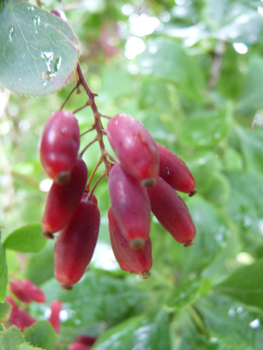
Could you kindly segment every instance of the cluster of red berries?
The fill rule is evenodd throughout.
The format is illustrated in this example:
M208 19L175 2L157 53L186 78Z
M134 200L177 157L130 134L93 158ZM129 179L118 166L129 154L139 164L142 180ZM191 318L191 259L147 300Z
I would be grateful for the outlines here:
M40 303L44 303L46 299L43 291L37 286L28 279L23 279L21 280L14 280L9 283L9 288L10 290L18 300L26 304L28 304L34 301ZM11 304L11 311L6 320L4 321L11 323L19 328L22 333L26 327L29 327L38 320L33 317L26 311L22 307L18 306L14 299L10 296L6 296L5 298L7 302ZM60 327L60 321L59 314L62 308L62 304L59 300L54 300L50 306L51 312L50 316L48 320L50 322L56 333L59 333Z
M129 115L119 114L109 120L107 130L102 133L107 135L111 146L117 156L118 160L113 157L105 150L102 156L106 169L104 173L108 177L111 206L108 213L110 237L113 251L117 261L123 270L139 274L141 278L149 278L152 264L152 258L150 234L151 211L161 224L178 242L188 246L192 245L196 232L195 227L187 207L175 190L187 193L191 196L195 193L195 181L185 163L169 150L154 141L152 137L142 124ZM81 157L82 151L79 156L80 134L77 120L72 112L61 110L52 114L45 125L40 145L40 155L42 164L46 172L54 181L49 192L42 221L43 232L46 237L53 238L54 233L59 232L54 248L55 264L55 275L58 281L67 289L71 289L72 285L79 281L91 259L96 245L100 223L100 214L97 204L97 200L93 193L94 187L90 192L87 183L87 168ZM94 139L100 142L101 137Z

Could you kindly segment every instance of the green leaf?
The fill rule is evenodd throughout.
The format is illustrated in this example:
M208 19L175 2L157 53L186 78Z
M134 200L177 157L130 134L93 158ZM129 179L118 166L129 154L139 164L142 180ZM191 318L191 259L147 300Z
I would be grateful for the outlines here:
M243 234L241 237L244 239L248 239L256 244L262 245L263 222L262 218L263 198L262 194L263 192L263 177L256 174L237 172L233 172L227 174L232 190L232 192L229 201L226 206L226 211L228 214L238 226Z
M210 185L203 194L203 195L206 199L214 204L219 205L224 205L229 199L231 193L231 189L230 184L226 176L219 172L218 172L214 174L213 175L212 183Z
M242 114L253 114L259 109L263 107L262 97L263 91L262 81L263 79L263 59L258 56L253 56L250 60L248 71L242 92L240 98L238 106L238 112Z
M64 303L63 308L68 314L68 318L65 325L83 325L93 323L97 321L103 321L112 325L121 321L127 317L127 315L132 316L141 312L147 308L149 296L146 292L141 291L122 280L105 275L100 275L91 271L86 273L82 279L74 286L73 290L69 292L60 289L57 281L53 279L41 286L46 295L47 299L46 305L50 305L53 300L60 300ZM36 313L43 313L43 308L38 305L32 305Z
M78 54L77 41L72 31L66 22L56 16L29 3L15 0L10 0L5 3L4 10L0 13L0 83L12 91L34 95L40 95L49 94L62 88L67 82L76 65Z
M263 173L262 151L263 149L263 130L259 129L260 130L250 130L235 126L235 130L238 136L241 150L244 157L246 169L247 169L251 172L257 172L261 174Z
M6 302L1 302L0 305L0 322L2 322L7 314L8 314L11 309L11 305L8 302L4 301Z
M166 307L170 310L175 310L184 308L192 304L201 296L205 295L210 291L211 287L211 283L209 278L205 277L198 280L190 281L182 285L180 285L174 290L172 292L165 303Z
M262 328L263 314L256 310L245 305L238 301L229 297L218 294L204 298L198 300L198 304L196 304L196 308L208 330L210 337L217 339L218 343L221 344L229 350L261 350L263 341L263 330Z
M223 217L215 207L197 195L187 202L188 207L196 227L196 232L195 244L184 252L181 258L181 264L182 274L186 271L199 271L201 270L213 262L217 256L226 246L231 234L229 230L228 225Z
M142 73L147 74L153 74L156 78L173 83L177 86L179 91L187 97L195 101L200 103L200 101L203 97L203 87L204 89L203 79L199 67L191 57L187 55L182 47L173 40L163 39L157 39L151 41L146 48L142 55L139 56L139 63Z
M41 250L46 244L47 240L41 235L42 229L40 224L29 224L18 229L9 234L5 239L3 243L5 248L8 249L17 251L22 252L37 252Z
M6 331L0 332L0 349L3 350L18 350L21 343L22 344L24 341L24 339L22 334L19 329L15 326L12 327Z
M262 299L263 291L263 279L258 277L262 275L263 267L263 259L260 259L251 265L242 267L240 268L231 275L223 282L214 288L221 293L226 294L247 304L263 308L263 297Z
M2 244L0 242L0 302L3 302L6 292L6 288L8 280L7 271L7 266L6 261L5 250Z
M38 321L29 328L25 329L24 336L26 341L30 344L37 347L40 347L46 350L55 350L55 345L57 337L55 332L49 321Z
M229 131L229 122L231 118L232 110L231 104L229 104L220 110L213 111L203 110L197 112L189 118L184 126L182 137L182 141L194 147L206 147L213 146L217 145L219 141L226 137Z
M28 344L25 343L21 344L18 348L18 350L43 350L42 348L31 346Z
M39 252L31 256L28 262L25 274L27 278L31 280L34 284L40 285L46 281L54 276L54 240L48 240L46 246Z
M165 311L161 310L157 315L147 318L143 316L135 317L124 322L110 329L103 333L94 346L94 350L130 350L134 349L153 350L158 350L163 349L167 350L171 349L169 330L169 322L168 315Z

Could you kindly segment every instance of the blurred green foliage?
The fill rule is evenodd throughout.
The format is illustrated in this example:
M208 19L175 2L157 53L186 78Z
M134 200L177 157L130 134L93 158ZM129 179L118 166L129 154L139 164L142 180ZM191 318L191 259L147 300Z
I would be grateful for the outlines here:
M153 265L151 278L143 281L118 269L110 250L107 222L107 211L110 205L106 178L101 182L95 191L102 217L99 243L88 271L71 293L61 291L53 276L53 243L48 243L39 253L31 253L42 248L42 242L29 232L33 238L25 241L27 253L21 253L25 225L41 222L48 182L39 162L38 143L45 120L54 110L58 110L76 82L74 74L66 87L51 95L39 97L23 96L0 88L0 227L4 238L0 253L0 295L3 300L7 283L6 265L9 278L27 277L42 287L47 296L47 303L39 305L32 304L29 311L40 320L45 319L52 299L63 300L63 323L55 348L65 350L79 333L99 337L93 348L97 350L160 350L207 350L261 350L263 342L263 278L262 267L263 245L263 33L263 3L258 0L206 0L202 1L182 0L134 0L129 2L98 0L64 1L45 0L43 10L60 9L65 11L70 25L79 41L81 66L90 88L97 93L96 102L101 113L112 116L120 112L128 113L144 123L155 139L166 146L185 161L196 179L197 194L192 198L182 195L191 213L197 229L195 245L187 249L178 244L153 218L151 230L153 249ZM15 328L0 332L0 347L4 350L18 349L31 349L27 342L31 339L32 345L41 346L41 321L23 337ZM76 113L82 132L90 128L93 122L92 113L88 107ZM98 146L94 143L84 155L90 174L100 155ZM66 108L73 111L86 103L85 93L74 94L66 104ZM82 138L82 148L90 141L92 136L88 134ZM102 165L94 178L95 183L102 171ZM42 347L53 350L54 342ZM11 249L17 251L17 263ZM4 307L1 315L9 312Z

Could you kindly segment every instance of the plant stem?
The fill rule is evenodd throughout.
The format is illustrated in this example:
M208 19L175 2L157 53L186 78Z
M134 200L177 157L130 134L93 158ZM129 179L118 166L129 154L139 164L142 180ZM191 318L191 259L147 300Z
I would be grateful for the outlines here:
M94 118L94 129L96 130L97 134L97 140L98 140L101 152L101 158L105 165L105 175L108 176L110 168L110 164L107 158L105 146L103 140L103 126L101 120L102 115L99 112L97 106L95 102L95 98L97 95L92 92L89 87L84 77L79 64L78 62L77 67L77 74L78 78L77 85L82 85L87 94L89 99L88 103L90 106L93 112Z

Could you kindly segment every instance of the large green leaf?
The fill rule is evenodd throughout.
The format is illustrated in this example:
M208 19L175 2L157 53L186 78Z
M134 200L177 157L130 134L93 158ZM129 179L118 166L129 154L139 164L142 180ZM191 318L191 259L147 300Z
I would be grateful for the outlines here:
M184 308L194 303L197 298L206 294L210 291L211 287L211 281L205 277L198 280L190 281L182 285L180 285L171 292L166 301L165 304L169 309L175 310Z
M262 195L263 183L263 177L255 174L240 172L232 172L227 175L232 188L232 192L229 201L226 206L226 210L228 214L238 226L240 231L243 232L242 238L252 240L252 242L262 245L263 243L262 235L263 231L263 199Z
M51 322L45 321L38 321L29 328L25 329L24 336L26 341L30 344L37 347L40 347L46 350L55 350L55 345L57 337L55 332L53 328L50 323Z
M161 349L170 350L171 348L169 330L169 323L168 314L164 311L160 311L157 315L147 318L143 316L135 317L124 322L108 330L104 333L102 335L95 344L94 350L130 350L134 349L153 350L159 350Z
M199 299L196 307L208 331L211 338L215 338L219 344L221 344L229 350L261 350L263 342L263 330L262 328L263 314L257 310L251 308L232 298L218 294L200 299Z
M184 127L182 135L182 140L186 143L194 147L207 147L217 145L219 141L226 137L228 133L232 111L230 103L220 110L203 110L196 112L188 119Z
M42 286L47 298L47 307L54 299L63 301L63 310L65 310L68 318L65 324L75 326L75 324L83 325L93 323L97 321L104 321L110 324L114 324L126 318L127 315L131 316L143 311L148 305L148 298L149 294L141 291L119 279L105 275L100 275L93 272L87 272L78 284L75 285L72 291L64 291L59 288L58 282L53 279ZM32 305L33 308L38 309L34 311L39 314L43 312L43 308L38 305Z
M235 130L238 136L242 153L244 157L246 169L252 172L257 172L263 175L263 164L262 160L263 148L263 129L253 130L246 129L239 127L235 127Z
M20 344L24 343L24 338L22 334L19 329L15 326L12 327L6 331L4 331L0 332L0 349L3 350L18 350Z
M239 113L246 114L252 114L263 107L262 97L263 91L262 81L263 79L263 60L260 56L255 56L250 59L249 69L248 67L248 72L240 98L238 108Z
M228 239L231 235L226 221L217 209L208 202L198 196L189 199L187 203L189 209L196 227L195 245L184 251L181 257L181 262L182 275L187 271L194 272L200 271L214 261L219 253L226 247Z
M261 278L263 269L263 259L260 259L251 265L240 268L231 275L223 282L217 286L216 285L216 290L222 293L226 294L247 304L263 308L263 278Z
M17 251L22 252L37 252L41 250L45 245L47 241L41 234L42 229L40 224L29 224L18 229L9 234L5 239L3 243L5 248L8 249Z
M157 39L150 42L143 53L139 58L139 62L141 70L144 74L153 74L156 78L173 83L177 86L179 91L187 97L199 103L202 98L204 85L200 69L193 59L187 55L183 48L173 40L161 39Z
M76 65L78 54L77 41L72 31L66 22L56 16L29 3L16 0L6 0L3 10L0 14L0 83L9 89L17 92L34 95L39 95L48 94L62 88L67 82Z
M28 262L26 270L26 277L31 280L34 284L40 285L46 281L54 276L54 241L49 239L45 247L39 252L35 254L34 255L33 253Z
M20 344L20 347L19 345L18 350L44 350L41 348L32 346L26 343L22 343L24 344Z
M8 302L4 301L6 302L1 302L0 305L0 322L2 322L7 314L8 314L11 309L11 305Z
M7 268L6 259L5 250L2 244L0 242L0 302L3 302L6 292L6 288L8 280L7 272Z

